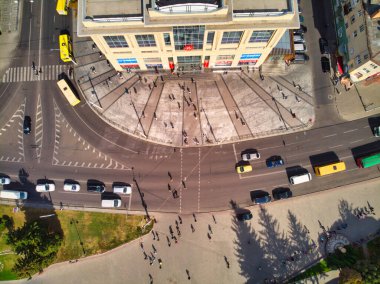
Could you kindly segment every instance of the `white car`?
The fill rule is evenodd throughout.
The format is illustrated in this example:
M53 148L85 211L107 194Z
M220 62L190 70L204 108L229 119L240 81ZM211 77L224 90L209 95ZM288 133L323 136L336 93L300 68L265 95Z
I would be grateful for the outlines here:
M113 192L117 194L130 194L132 193L132 189L131 185L127 184L129 185L114 185L113 188Z
M80 186L79 184L71 183L65 183L63 188L65 192L66 191L70 191L77 192L80 190Z
M10 184L11 181L9 177L0 177L0 183L1 185L5 185Z
M41 183L36 185L36 191L39 192L50 192L55 191L55 184L51 183Z
M245 152L247 153L243 153L241 156L244 161L248 161L253 160L260 159L260 154L257 152Z

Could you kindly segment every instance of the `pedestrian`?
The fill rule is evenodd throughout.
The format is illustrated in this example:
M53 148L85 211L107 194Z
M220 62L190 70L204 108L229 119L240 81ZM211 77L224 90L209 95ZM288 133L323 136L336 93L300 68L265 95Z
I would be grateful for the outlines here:
M211 234L213 234L212 229L209 223L208 228Z
M145 251L143 251L144 259L145 261L148 257Z
M192 224L190 226L191 228L193 234L195 231L195 230Z
M172 129L174 129L174 125L173 122L170 121L170 126L171 124Z
M101 57L103 56L101 52L99 52L99 58L103 58Z
M169 237L167 235L167 241L169 248L171 245L171 243Z
M230 268L230 264L226 256L224 256L224 259L226 263L228 270Z
M154 231L153 230L151 231L153 236L153 240L155 240L156 239Z
M158 242L159 240L159 235L157 231L155 232L157 240Z
M145 118L145 114L143 110L142 113L142 118Z
M160 270L162 267L162 259L159 258L158 261Z
M184 180L182 180L182 185L184 189L186 189L186 185ZM182 225L182 221L180 221L181 223Z
M191 82L194 83L194 78L191 78Z
M32 70L35 70L35 63L36 62L32 61Z
M142 250L143 252L144 250L143 243L141 242L140 241L140 246Z
M188 269L186 269L187 277L188 275L188 280L190 280L191 279L190 274Z
M174 235L173 238L176 244L178 242L176 237Z
M301 102L301 101L296 94L295 97L297 102Z
M178 218L181 225L182 223L182 219L179 215Z
M214 215L212 215L214 223L216 224L217 223Z
M208 239L211 240L211 236L209 232L207 234Z
M181 109L181 104L178 102L177 101L178 108Z
M169 231L172 236L173 234L173 230L171 224L169 227Z
M157 254L157 251L154 245L152 243L152 247L154 254Z
M195 214L193 212L193 217L195 222L197 222L197 220Z
M179 224L177 220L175 220L176 227L178 228L178 224Z
M178 227L177 228L177 232L178 236L181 236L181 233Z
M168 171L168 175L170 179L170 181L174 181L173 180L172 174Z
M153 284L153 278L151 274L149 274L150 284Z

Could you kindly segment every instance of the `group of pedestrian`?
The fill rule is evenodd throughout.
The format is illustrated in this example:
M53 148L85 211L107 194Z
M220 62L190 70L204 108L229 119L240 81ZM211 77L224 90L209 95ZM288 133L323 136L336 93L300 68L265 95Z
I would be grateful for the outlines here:
M178 192L174 187L172 190L172 185L171 187L170 182L174 181L173 180L173 178L170 172L168 172L168 174L170 181L168 184L168 191L170 191L171 192L174 199L179 198Z
M364 219L366 216L371 215L375 215L374 208L370 206L367 209L367 206L363 206L365 207L357 208L354 211L355 216L359 219Z
M42 69L40 66L39 70L36 66L34 61L32 61L32 70L36 73L34 74L38 76L40 73L42 73Z

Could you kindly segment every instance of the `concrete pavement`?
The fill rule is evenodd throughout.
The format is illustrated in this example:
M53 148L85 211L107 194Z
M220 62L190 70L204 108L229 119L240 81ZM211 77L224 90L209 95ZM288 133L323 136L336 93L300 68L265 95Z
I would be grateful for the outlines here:
M348 224L347 229L339 231L351 241L357 241L377 231L380 226L378 212L380 205L380 197L378 190L380 179L375 179L368 182L355 184L306 196L297 197L268 204L249 208L253 214L253 220L246 222L237 222L232 211L219 212L196 215L197 223L192 215L181 216L182 225L176 215L168 214L155 214L158 221L153 230L158 232L160 241L154 240L152 233L104 254L85 258L73 264L67 262L54 265L45 270L41 275L36 276L30 281L23 280L18 283L89 283L150 283L149 273L155 283L263 283L264 279L282 279L306 266L320 257L324 249L318 242L318 236L322 232L318 221L328 229L334 229L343 222ZM355 208L367 207L368 200L378 215L369 215L364 219L359 220L354 215ZM288 257L294 255L295 251L311 249L313 241L318 247L307 254L290 261ZM155 256L155 260L151 266L144 257L140 242L147 254ZM170 236L169 226L171 226L178 241L177 244ZM180 229L181 236L177 236L176 219ZM162 259L162 269L159 268L158 259ZM190 280L185 270L189 270ZM171 243L169 248L166 236ZM157 251L155 255L152 243ZM191 224L195 229L192 233Z

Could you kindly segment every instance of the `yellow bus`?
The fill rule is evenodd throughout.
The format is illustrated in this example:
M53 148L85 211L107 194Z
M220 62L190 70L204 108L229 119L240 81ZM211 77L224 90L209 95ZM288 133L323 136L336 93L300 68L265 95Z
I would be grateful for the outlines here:
M341 162L332 163L327 165L319 166L314 167L315 172L316 176L322 176L339 172L346 170L346 166L344 162L340 161Z
M69 1L67 0L57 0L56 10L59 15L67 15L68 13L68 9Z
M64 78L57 82L58 87L59 87L63 94L72 106L74 106L80 103L80 100L75 94Z
M72 47L71 43L70 36L66 34L64 34L59 36L60 55L61 60L64 62L71 62L72 60Z

